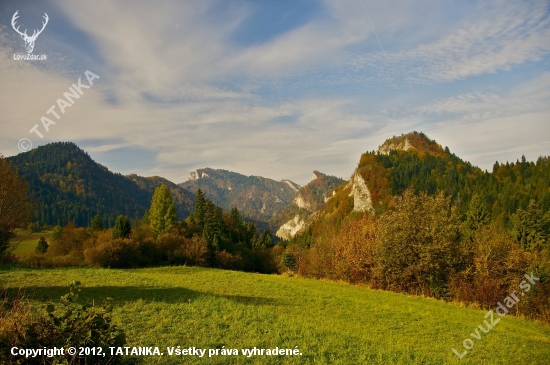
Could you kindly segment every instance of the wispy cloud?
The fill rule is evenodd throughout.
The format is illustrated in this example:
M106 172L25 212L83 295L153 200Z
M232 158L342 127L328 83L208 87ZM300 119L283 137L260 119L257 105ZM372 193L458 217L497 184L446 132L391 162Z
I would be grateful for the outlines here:
M501 151L503 157L523 146L532 151L543 151L547 146L541 144L549 132L539 131L548 123L549 74L535 70L525 78L519 74L503 86L482 84L475 77L548 60L550 32L549 4L545 2L490 2L471 5L424 0L362 1L372 21L372 27L359 0L322 0L312 14L250 44L239 40L234 34L247 31L247 21L256 16L262 2L208 0L187 2L171 1L156 4L146 1L102 1L78 3L69 0L49 4L50 23L40 46L56 50L45 65L12 61L11 56L22 46L9 25L0 28L0 72L3 76L0 94L0 150L7 155L17 153L17 143L73 82L88 68L102 77L75 103L39 142L69 140L86 145L98 160L123 152L133 163L108 166L118 172L164 176L180 183L191 169L207 166L229 169L252 175L295 179L299 183L307 182L313 168L347 178L362 152L374 149L390 136L418 129L479 164L487 164L492 151ZM442 84L453 85L441 97L433 89ZM386 52L385 58L373 32L374 27ZM289 6L307 7L307 3L288 2ZM278 21L279 13L261 21ZM521 123L521 131L513 131Z
M472 76L496 72L500 70L509 70L514 66L530 61L538 61L550 51L550 3L542 1L530 1L509 3L497 1L493 1L484 6L472 7L470 14L472 19L465 19L446 31L440 38L392 52L388 51L387 56L372 54L359 56L351 62L352 67L359 69L383 68L383 76L392 79L402 79L409 82L446 82L463 79Z

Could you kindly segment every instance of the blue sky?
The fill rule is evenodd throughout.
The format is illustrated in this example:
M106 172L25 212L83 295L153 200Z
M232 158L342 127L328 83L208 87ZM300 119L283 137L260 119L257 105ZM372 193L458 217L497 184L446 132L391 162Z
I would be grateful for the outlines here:
M219 1L17 1L0 2L0 152L7 156L19 153L17 142L22 138L30 138L34 147L54 141L73 141L90 153L94 159L116 172L163 176L177 183L187 180L190 171L206 166L306 184L313 169L348 179L364 151L376 149L386 138L418 129L470 162L489 170L495 161L517 160L523 153L530 161L550 152L550 1L373 1L367 0ZM101 76L40 138L29 131L46 113L80 76L86 84L85 70ZM39 28L46 12L50 22L36 40L34 55L47 54L47 61L14 61L14 55L26 54L22 38L11 28L11 18L18 9L20 30Z

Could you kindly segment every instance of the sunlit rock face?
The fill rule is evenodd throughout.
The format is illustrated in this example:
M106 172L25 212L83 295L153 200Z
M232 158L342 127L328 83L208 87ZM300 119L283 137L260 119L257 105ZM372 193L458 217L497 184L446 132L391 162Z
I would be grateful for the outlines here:
M276 237L277 236L282 239L288 240L295 236L304 226L305 220L301 219L299 215L297 215L291 220L290 220L280 227L276 233Z
M378 148L378 153L383 154L389 154L391 150L401 150L406 151L410 149L414 149L414 145L413 147L409 142L408 138L405 138L404 141L398 142L390 142L388 141L382 145Z
M354 207L353 211L365 212L373 209L371 195L366 183L362 176L357 172L356 172L351 180L352 184L350 196L353 196L354 200Z

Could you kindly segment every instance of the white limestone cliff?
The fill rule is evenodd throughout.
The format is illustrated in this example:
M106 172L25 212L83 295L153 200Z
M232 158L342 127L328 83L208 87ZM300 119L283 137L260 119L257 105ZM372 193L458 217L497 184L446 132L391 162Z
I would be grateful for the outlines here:
M364 212L368 211L372 209L372 201L370 192L365 181L361 175L356 171L351 180L350 178L351 188L351 192L348 196L353 196L354 200L354 207L353 211L357 211Z
M295 217L287 222L283 225L277 230L276 235L277 236L282 239L288 240L295 236L304 226L305 220L301 219L299 215L296 215Z
M297 192L300 188L301 187L297 185L288 180L282 180L282 182L286 183L293 191Z
M300 193L298 193L295 197L293 201L293 203L297 205L300 208L308 210L308 211L311 210L310 204L305 201Z

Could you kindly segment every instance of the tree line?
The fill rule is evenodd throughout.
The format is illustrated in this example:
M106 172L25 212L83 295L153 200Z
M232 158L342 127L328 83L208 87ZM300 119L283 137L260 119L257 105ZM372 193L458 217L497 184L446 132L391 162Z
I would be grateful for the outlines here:
M37 267L57 266L89 265L114 268L129 268L164 265L195 265L267 273L278 272L277 253L283 248L276 248L271 232L267 229L259 235L254 224L244 220L237 208L233 208L230 212L226 212L205 197L200 188L196 194L195 207L191 215L179 222L172 195L165 184L156 189L149 208L140 221L132 221L124 215L118 215L112 228L106 229L100 216L96 216L87 228L78 228L71 221L64 227L57 226L53 229L46 253L38 253L22 258L24 264Z

